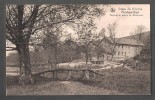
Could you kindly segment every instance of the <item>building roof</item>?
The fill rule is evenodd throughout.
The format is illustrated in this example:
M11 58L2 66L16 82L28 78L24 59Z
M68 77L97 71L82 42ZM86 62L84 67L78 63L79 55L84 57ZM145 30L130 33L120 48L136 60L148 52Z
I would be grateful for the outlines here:
M122 43L123 45L124 42L131 45L138 45L139 43L138 44L136 39L140 38L139 37L140 34L141 36L141 41L140 45L143 46L145 45L143 44L147 41L150 41L150 31L147 31L145 32L133 35L122 37L120 43Z
M133 45L137 45L144 46L144 44L142 42L138 43L139 42L133 39L120 38L118 41L118 44Z
M142 42L146 42L146 41L150 40L150 31L146 31L146 32L141 33L141 40ZM134 34L136 35L132 35L123 37L121 38L134 39L138 39L139 38L139 34Z
M137 45L144 46L144 45L142 42L138 43L139 42L133 39L123 38L116 38L115 42L119 43L117 44L130 45L135 45L139 46ZM112 39L108 37L108 40L112 43L113 43Z

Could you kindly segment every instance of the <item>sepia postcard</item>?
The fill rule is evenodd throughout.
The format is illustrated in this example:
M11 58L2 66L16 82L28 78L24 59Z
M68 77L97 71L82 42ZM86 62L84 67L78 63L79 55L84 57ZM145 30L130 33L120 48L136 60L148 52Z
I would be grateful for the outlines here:
M24 5L8 4L6 6L6 96L19 95L151 95L151 53L150 46L151 48L150 37L150 4L39 4L26 4Z

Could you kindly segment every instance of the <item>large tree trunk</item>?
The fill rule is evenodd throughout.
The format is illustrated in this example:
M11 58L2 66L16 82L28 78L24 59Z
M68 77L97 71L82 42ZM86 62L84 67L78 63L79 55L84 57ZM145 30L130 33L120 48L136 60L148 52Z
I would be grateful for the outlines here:
M112 52L110 61L114 61L113 60L115 53L115 49L113 49Z
M20 60L20 72L19 83L22 84L33 83L32 75L31 70L30 58L29 49L28 43L24 44L16 45Z
M85 55L86 61L86 65L88 63L88 59L89 59L88 55L88 51L86 49Z
M113 53L111 56L110 62L111 61L113 61L114 55Z
M57 59L57 43L54 47L54 59L55 57L54 67L57 68L57 62L58 64ZM53 77L53 78L57 78L57 72L54 72Z
M54 47L54 53L55 63L55 67L57 67L57 62L58 64L57 57L58 53L57 49L58 51L57 47L57 43Z

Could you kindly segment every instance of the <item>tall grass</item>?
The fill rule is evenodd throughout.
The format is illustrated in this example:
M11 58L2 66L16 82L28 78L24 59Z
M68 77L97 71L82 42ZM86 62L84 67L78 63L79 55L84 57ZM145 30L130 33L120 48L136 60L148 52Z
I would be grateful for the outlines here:
M104 88L109 90L113 90L129 95L150 95L151 93L150 76L150 72L148 71L143 71L127 72L126 70L122 71L120 69L121 68L117 69L113 69L116 71L113 71L107 70L103 72L107 74L106 75L102 80L97 77L96 80L80 80L81 83L82 81L82 83L94 86L99 86L97 87Z

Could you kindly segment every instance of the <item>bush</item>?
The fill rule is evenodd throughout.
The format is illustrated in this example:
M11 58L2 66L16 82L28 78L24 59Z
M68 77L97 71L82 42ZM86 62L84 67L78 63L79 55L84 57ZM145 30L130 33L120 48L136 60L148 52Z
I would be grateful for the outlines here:
M127 66L131 66L133 69L138 70L150 70L150 63L147 62L142 60L142 57L139 61L137 57L136 55L136 57L127 59L121 62L123 63Z

